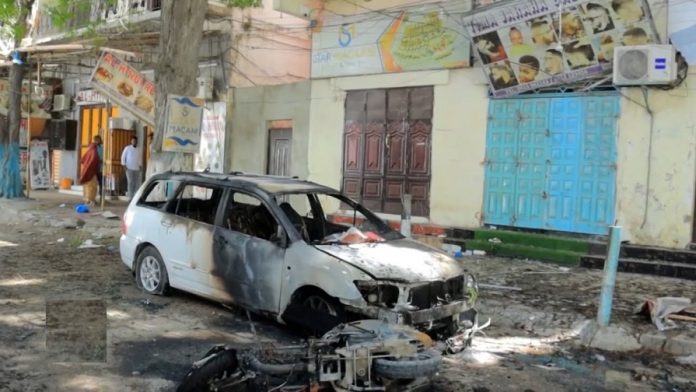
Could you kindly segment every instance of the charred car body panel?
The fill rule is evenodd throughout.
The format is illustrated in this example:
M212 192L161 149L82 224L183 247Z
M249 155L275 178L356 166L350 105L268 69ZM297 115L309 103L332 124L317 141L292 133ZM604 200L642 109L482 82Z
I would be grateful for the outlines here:
M351 312L399 323L432 325L438 321L456 321L461 313L471 308L477 295L475 281L461 264L438 250L402 237L368 210L332 189L298 179L233 174L181 173L163 173L152 177L139 191L124 215L124 232L119 243L123 262L135 272L139 266L139 253L149 246L159 251L170 286L225 303L231 303L277 318L281 323L302 292L320 292L335 300ZM334 241L326 243L326 238L333 238L350 227L328 222L322 201L351 208L354 217L359 213L366 221L361 227L381 241L348 245ZM287 200L298 196L307 206L294 208Z

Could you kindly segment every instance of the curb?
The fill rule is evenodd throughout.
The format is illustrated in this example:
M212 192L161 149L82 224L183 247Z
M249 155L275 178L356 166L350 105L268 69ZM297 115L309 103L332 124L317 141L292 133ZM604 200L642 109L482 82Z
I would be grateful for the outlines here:
M624 352L645 349L658 352L663 352L679 356L696 353L696 337L687 335L683 332L674 331L675 335L668 334L660 331L650 331L641 333L631 330L630 326L622 325L611 325L604 327L600 327L594 320L583 328L583 330L580 334L580 345L608 351L615 351Z

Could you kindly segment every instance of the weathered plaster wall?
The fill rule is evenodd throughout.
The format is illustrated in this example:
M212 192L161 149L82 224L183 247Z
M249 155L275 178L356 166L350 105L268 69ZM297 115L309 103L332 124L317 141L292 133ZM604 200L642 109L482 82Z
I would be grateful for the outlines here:
M621 115L618 128L617 221L624 227L625 238L635 243L681 248L690 243L694 210L696 171L696 97L691 86L696 85L696 73L691 73L689 79L679 88L669 91L648 89L648 101L654 120L652 140L650 134L651 119L645 107L642 91L637 88L626 88L622 91L625 96L621 103Z
M350 90L434 85L434 102L432 148L431 212L430 221L437 224L463 226L478 226L483 194L483 167L481 163L484 159L487 104L485 83L480 69L460 69L456 70L428 71L315 80L312 81L312 102L310 114L309 179L336 188L341 188L343 145L343 130L346 92Z
M225 171L241 171L251 173L265 173L267 165L268 133L268 122L275 120L292 120L293 126L292 139L291 174L303 178L308 178L308 144L309 134L310 90L312 84L308 81L277 86L239 88L231 90L234 98L230 100L233 110L228 117L230 124L229 136L226 141Z

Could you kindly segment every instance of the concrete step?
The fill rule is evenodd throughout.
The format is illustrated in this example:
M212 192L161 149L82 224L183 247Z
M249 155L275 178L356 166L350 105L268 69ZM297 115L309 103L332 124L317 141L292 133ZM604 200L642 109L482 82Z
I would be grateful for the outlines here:
M465 245L461 248L468 250L483 250L492 255L515 258L525 258L565 265L574 266L580 265L580 260L586 254L579 252L575 252L562 249L555 249L512 243L494 243L487 240L464 240Z
M685 249L677 249L631 245L622 245L621 252L621 257L637 259L664 261L696 265L696 251Z
M485 229L475 229L474 239L486 241L496 238L505 244L516 244L535 247L588 254L590 249L590 240L548 234L518 231L497 230Z
M621 257L619 260L618 271L677 278L691 280L696 280L696 265L692 264L666 261L649 260ZM581 257L580 266L592 269L604 269L605 257L596 255L587 255Z

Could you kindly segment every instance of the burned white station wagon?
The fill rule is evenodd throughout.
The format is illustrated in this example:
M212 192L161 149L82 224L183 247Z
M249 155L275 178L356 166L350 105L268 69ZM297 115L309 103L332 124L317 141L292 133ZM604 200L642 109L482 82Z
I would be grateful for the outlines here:
M293 178L246 175L242 174L180 173L167 172L153 176L136 194L124 216L120 248L122 260L134 273L137 285L150 294L162 294L171 287L226 303L236 304L249 310L276 318L279 322L304 326L322 332L352 316L373 318L408 324L430 331L442 330L451 335L474 326L476 313L473 307L478 291L474 277L468 274L462 264L440 251L404 237L367 209L331 188ZM351 217L352 225L335 224L327 217L328 212Z

